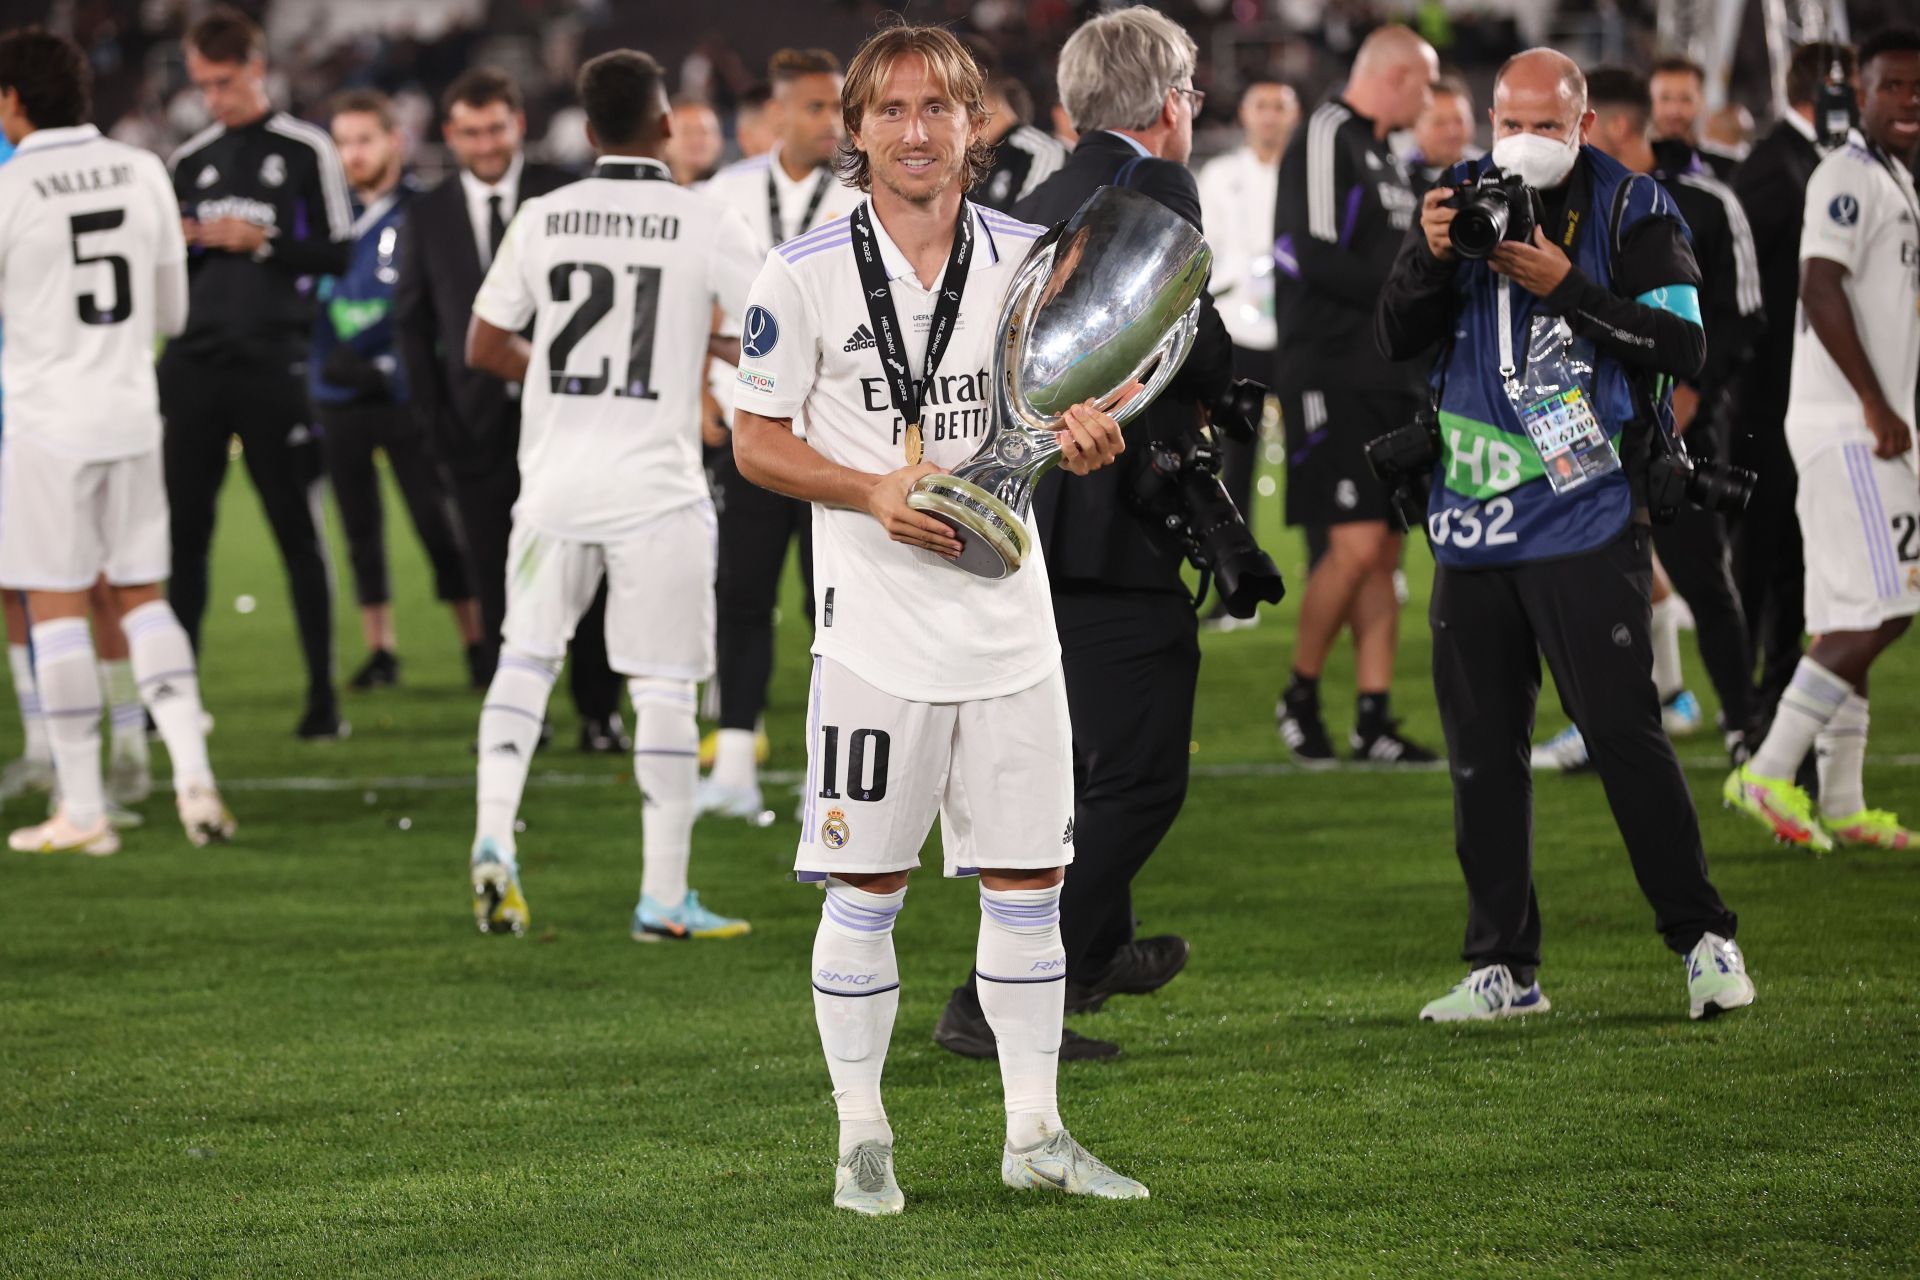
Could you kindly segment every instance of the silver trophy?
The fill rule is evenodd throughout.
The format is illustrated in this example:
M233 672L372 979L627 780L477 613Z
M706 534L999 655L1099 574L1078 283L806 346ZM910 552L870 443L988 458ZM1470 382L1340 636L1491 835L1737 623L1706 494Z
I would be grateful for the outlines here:
M920 478L907 498L908 505L949 524L964 547L955 564L976 575L997 580L1017 571L1031 549L1025 519L1038 480L1062 455L1055 433L1067 408L1091 400L1125 426L1148 406L1182 365L1197 332L1200 296L1210 273L1211 251L1199 231L1165 206L1132 190L1111 186L1100 188L1072 217L1036 241L1019 270L1000 315L988 435L974 455L952 473ZM1115 410L1123 390L1138 380L1143 390Z

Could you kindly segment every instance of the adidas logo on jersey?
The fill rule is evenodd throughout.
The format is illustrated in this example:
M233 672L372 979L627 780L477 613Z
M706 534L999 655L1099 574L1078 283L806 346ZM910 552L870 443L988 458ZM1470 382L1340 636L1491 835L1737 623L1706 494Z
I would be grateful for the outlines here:
M843 351L848 352L875 348L876 342L867 324L859 324L843 347Z

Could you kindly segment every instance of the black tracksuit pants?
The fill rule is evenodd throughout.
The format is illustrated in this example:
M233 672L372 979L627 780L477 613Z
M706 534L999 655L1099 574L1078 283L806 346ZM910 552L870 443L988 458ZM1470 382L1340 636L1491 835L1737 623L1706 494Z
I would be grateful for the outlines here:
M797 538L803 583L803 610L811 620L813 605L811 514L809 504L758 487L740 475L729 444L712 451L707 459L718 519L716 663L720 729L753 730L765 707L774 658L774 612L790 540Z
M388 604L392 598L384 535L384 508L375 453L384 450L432 568L437 598L443 601L463 600L473 595L466 558L445 477L424 430L408 405L377 403L315 405L323 430L323 452L348 544L358 603L363 606Z
M1749 505L1733 525L1734 569L1754 650L1759 658L1757 709L1763 720L1769 720L1803 653L1804 613L1804 555L1797 513L1797 473L1780 421L1749 424L1750 429L1736 433L1731 461L1756 473L1757 479Z
M1731 938L1737 921L1709 881L1696 811L1672 746L1662 729L1659 702L1651 677L1650 605L1651 551L1647 527L1635 525L1613 543L1581 555L1502 568L1469 570L1437 568L1431 604L1434 679L1453 779L1456 851L1467 883L1470 907L1462 956L1475 967L1499 963L1526 972L1540 963L1541 924L1532 879L1532 775L1529 756L1543 653L1569 712L1582 731L1640 885L1668 947L1684 955L1706 930Z
M1681 507L1672 522L1654 527L1654 546L1677 594L1686 602L1694 617L1698 644L1729 730L1751 731L1754 727L1753 655L1747 621L1733 575L1730 547L1723 516L1688 505Z
M521 487L517 467L510 461L488 472L456 471L450 475L453 499L471 565L473 593L480 607L485 670L491 672L497 664L506 605L506 581L512 509ZM608 721L616 711L623 681L611 668L605 642L606 585L603 581L590 607L577 624L569 650L568 679L571 698L582 720Z
M1166 835L1182 807L1188 784L1194 703L1200 657L1194 608L1184 592L1057 588L1053 598L1073 733L1075 793L1074 834L1075 860L1067 870L1061 901L1061 925L1069 978L1097 975L1135 934L1131 884Z
M215 361L172 345L166 350L157 369L164 424L163 462L171 514L172 566L168 597L198 651L210 588L210 559L219 492L227 471L230 439L238 435L247 467L285 566L309 683L309 702L324 703L333 700L331 581L321 506L323 463L317 433L313 430L302 356L296 351L268 364Z

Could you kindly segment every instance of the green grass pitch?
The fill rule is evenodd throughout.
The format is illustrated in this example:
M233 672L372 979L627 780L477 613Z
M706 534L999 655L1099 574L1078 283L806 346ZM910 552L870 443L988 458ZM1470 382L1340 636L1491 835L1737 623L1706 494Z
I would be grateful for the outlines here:
M638 804L623 763L574 755L572 710L556 697L557 744L537 760L521 850L535 934L515 942L477 936L465 893L476 698L460 687L457 649L397 503L391 506L405 685L349 700L352 740L311 746L292 739L301 682L280 568L240 472L227 488L204 666L214 759L243 826L232 847L188 848L160 795L120 856L98 861L5 855L0 960L0 1276L746 1276L1774 1275L1919 1272L1920 855L1788 853L1717 807L1720 750L1711 733L1684 743L1716 879L1740 915L1759 1003L1712 1025L1688 1023L1680 964L1660 946L1594 780L1543 777L1536 790L1550 1016L1456 1030L1415 1024L1417 1007L1456 979L1463 908L1445 774L1286 772L1269 713L1285 669L1296 602L1268 612L1257 630L1207 637L1188 809L1137 886L1146 928L1191 937L1190 969L1158 996L1124 999L1075 1025L1126 1046L1122 1060L1062 1069L1063 1110L1077 1137L1154 1191L1147 1204L1091 1204L1001 1188L998 1074L935 1048L930 1025L972 957L974 886L917 876L897 935L906 985L886 1082L908 1215L870 1222L829 1209L834 1123L805 974L819 898L787 879L795 833L783 788L773 828L702 822L693 878L711 904L753 919L751 938L716 945L636 946L626 934L638 876ZM1869 797L1918 819L1920 642L1908 640L1877 673ZM1436 743L1423 613L1430 562L1414 549L1397 701L1414 736ZM790 596L769 720L776 771L800 769L806 643ZM1301 557L1269 494L1257 513L1297 592ZM1343 649L1325 683L1342 734L1352 675ZM345 584L338 628L344 669L361 651ZM0 753L19 746L9 699ZM1541 732L1562 723L1549 690Z

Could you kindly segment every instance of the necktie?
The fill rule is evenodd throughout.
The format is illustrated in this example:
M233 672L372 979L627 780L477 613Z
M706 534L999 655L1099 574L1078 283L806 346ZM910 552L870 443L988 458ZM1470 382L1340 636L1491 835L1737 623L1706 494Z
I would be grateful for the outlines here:
M488 226L489 248L489 262L497 254L506 230L506 224L502 214L502 196L496 193L488 196L489 217Z

